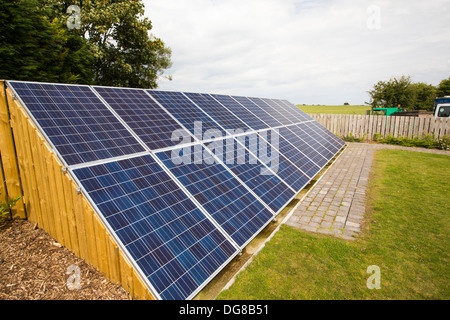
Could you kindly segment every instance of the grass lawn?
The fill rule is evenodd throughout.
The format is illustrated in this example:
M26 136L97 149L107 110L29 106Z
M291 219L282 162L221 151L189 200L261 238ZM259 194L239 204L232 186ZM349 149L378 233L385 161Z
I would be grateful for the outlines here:
M366 110L370 110L372 108L369 106L350 105L348 106L341 105L335 106L331 106L327 105L323 106L308 106L298 105L298 107L302 110L307 113L313 113L336 114L359 114L364 115L366 114Z
M285 225L279 231L267 244L245 271L238 275L236 281L230 288L219 295L218 299L280 299L434 299L450 299L450 215L450 209L448 201L450 174L450 157L446 156L395 150L381 150L376 152L374 164L369 184L368 207L362 233L355 241L346 241L327 236L304 232ZM367 268L372 265L379 266L381 273L381 289L368 290L366 283L371 274L367 274Z

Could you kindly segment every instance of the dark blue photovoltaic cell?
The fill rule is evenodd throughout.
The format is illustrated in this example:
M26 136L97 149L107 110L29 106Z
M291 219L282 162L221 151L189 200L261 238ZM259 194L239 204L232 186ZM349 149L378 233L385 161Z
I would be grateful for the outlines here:
M269 99L253 98L249 98L250 100L277 120L277 121L283 125L288 125L292 124L297 123L293 117L287 114L284 109L280 107Z
M276 101L280 106L281 107L285 109L285 111L291 113L292 116L299 122L309 121L313 120L309 115L304 112L299 108L293 104L285 100L276 100Z
M74 173L114 232L162 299L169 300L188 299L212 275L236 254L237 250L207 218L150 155L74 170Z
M211 96L217 100L235 115L243 122L253 129L256 130L269 128L270 127L252 113L245 108L230 96L223 95L211 94Z
M198 108L180 92L171 92L147 90L148 93L153 97L166 109L185 127L193 134L197 135L197 138L202 139L205 132L209 130L216 131L219 137L225 136L226 132L221 129L208 115Z
M68 165L73 165L146 151L129 132L108 109L88 86L31 83L21 82L7 82L16 92Z
M275 130L275 129L268 132L261 132L259 135L271 145L273 150L276 150L279 155L280 159L283 156L296 166L297 170L300 170L307 178L307 182L318 172L320 168L309 159L302 153L297 149L282 136L280 130ZM283 178L286 182L288 181L284 178ZM294 189L298 190L295 186Z
M303 172L310 178L312 178L320 171L320 167L307 157L307 156L297 149L287 140L282 136L280 136L280 153L284 155L293 163Z
M277 109L278 112L282 114L286 117L291 119L293 123L297 123L305 121L310 121L311 119L310 117L301 110L300 109L302 115L306 115L306 117L302 118L303 117L298 118L292 115L297 111L289 110L294 107L298 109L299 108L289 103L286 105L282 100L278 99L263 99L265 102Z
M257 117L267 124L267 126L271 128L280 126L283 124L282 123L276 120L272 115L268 113L250 100L248 98L244 97L233 96L234 99L241 104L250 111Z
M278 161L277 165L278 165L277 175L288 185L294 190L298 192L309 182L310 178L300 170L282 154L280 153L279 144L270 144L273 135L280 134L275 130L270 130L267 132L263 132L257 135L258 145L259 151L258 156L263 163L269 163L269 159L277 159ZM252 150L252 149L249 145L249 149ZM278 139L279 142L279 136Z
M316 134L312 133L312 130L303 124L298 124L300 125L295 125L287 127L288 129L298 137L307 143L310 147L316 151L323 157L328 161L334 157L335 153L328 149L323 145L316 140Z
M251 129L243 122L211 96L207 94L191 93L184 93L190 99L206 113L216 121L220 125L224 128L228 130L238 130L245 131Z
M101 96L114 110L146 145L153 150L175 146L179 144L178 136L186 137L190 137L189 133L184 129L142 89L115 88L105 87L93 87Z
M279 161L277 175L287 184L298 193L300 191L309 183L310 179L303 173L291 162L283 155L279 155Z
M190 148L178 149L171 151L156 153L161 160L211 216L231 237L239 246L243 246L255 236L273 217L272 213L245 188L223 165L211 162L211 156L202 146ZM186 149L191 149L191 163L187 163L186 158L189 158ZM183 163L180 163L181 154L185 157ZM196 164L194 159L203 159L204 160Z
M251 145L257 148L257 134L247 136L240 136L234 139L212 142L207 147L220 158L225 164L237 176L262 200L276 213L280 211L292 198L295 194L285 183L281 181L276 174L278 170L278 163L266 163L269 168L273 169L273 171L269 169L257 158L258 153L256 148L256 154L251 153L246 146L252 149Z
M304 125L303 129L309 133L309 134L314 136L318 142L325 146L328 150L330 150L335 153L339 151L342 146L334 137L328 135L319 128L316 124L312 122L309 122L302 125ZM340 138L335 137L338 139Z
M292 131L288 128L282 128L279 130L281 136L302 153L316 165L321 168L325 166L329 159L325 158L323 155L313 148L311 144L316 141L307 135L303 135L303 139L298 136Z
M311 126L315 128L316 135L319 135L325 137L326 135L329 139L329 141L333 141L333 146L335 146L339 151L345 144L345 142L337 136L328 130L319 123L316 121L310 123L310 127Z

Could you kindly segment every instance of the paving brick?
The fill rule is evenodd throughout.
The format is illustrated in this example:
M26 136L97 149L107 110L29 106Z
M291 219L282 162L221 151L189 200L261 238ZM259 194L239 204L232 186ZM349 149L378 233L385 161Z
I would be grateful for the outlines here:
M321 228L331 228L332 226L332 222L324 221L322 221L322 223L320 225Z
M322 229L321 228L317 229L318 234L319 233L326 234L332 234L331 230L327 229Z
M288 225L295 228L299 228L302 226L299 223L295 222L290 219L287 219L289 220L285 223Z
M358 228L360 227L360 224L358 223L353 222L349 221L347 221L346 224L346 226Z
M304 216L311 217L315 214L314 213L313 211L306 210L308 211L303 212L302 215Z
M308 223L310 222L311 218L311 217L306 216L302 216L299 220L299 222Z
M361 232L361 231L360 227L356 227L345 225L344 230L355 232Z
M307 226L302 226L301 229L312 232L317 232L317 227Z
M323 218L318 216L313 216L315 217L312 217L311 221L313 222L317 222L318 223L322 222Z
M332 234L337 237L340 237L341 236L343 231L341 230L343 229L339 229L331 228L331 234Z
M307 225L311 227L317 228L321 225L320 224L316 222L312 222L312 221Z

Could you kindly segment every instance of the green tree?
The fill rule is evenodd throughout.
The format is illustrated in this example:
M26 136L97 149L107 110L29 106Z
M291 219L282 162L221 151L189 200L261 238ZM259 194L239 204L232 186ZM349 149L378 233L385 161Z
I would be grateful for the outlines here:
M411 107L415 101L415 92L414 88L411 83L411 78L408 76L403 76L398 79L396 78L392 78L388 81L380 81L376 84L374 86L372 90L367 92L372 100L368 103L374 108L381 107L396 107L399 105L405 108Z
M412 85L414 93L414 102L411 106L412 109L417 110L426 110L430 111L433 109L434 101L436 94L436 87L432 85L421 82L413 83Z
M441 81L437 88L436 94L438 97L449 96L450 94L450 77L447 79L445 79Z
M78 36L70 34L67 29L63 29L58 21L48 19L38 7L39 3L37 0L0 0L0 56L0 78L5 79L72 83L89 83L93 77L92 66L94 61L93 56L89 51L86 42Z
M157 78L163 75L165 69L171 67L171 50L159 39L153 37L150 33L152 26L151 21L144 17L144 6L141 0L86 0L82 1L70 0L63 1L59 0L43 0L43 8L50 10L52 17L56 17L64 24L73 13L67 11L70 5L78 5L81 9L81 28L73 31L88 41L91 51L95 57L94 70L94 83L101 85L152 88L157 87Z

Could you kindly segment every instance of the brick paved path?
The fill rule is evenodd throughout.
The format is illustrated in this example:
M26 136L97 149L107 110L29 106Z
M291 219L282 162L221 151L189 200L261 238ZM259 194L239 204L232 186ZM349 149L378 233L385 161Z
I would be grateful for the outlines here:
M347 143L348 147L309 192L303 200L287 219L286 224L303 230L328 234L347 240L353 240L361 230L361 224L364 217L367 184L375 150L384 149L399 149L422 152L450 155L450 152L446 151L377 144L355 143Z

